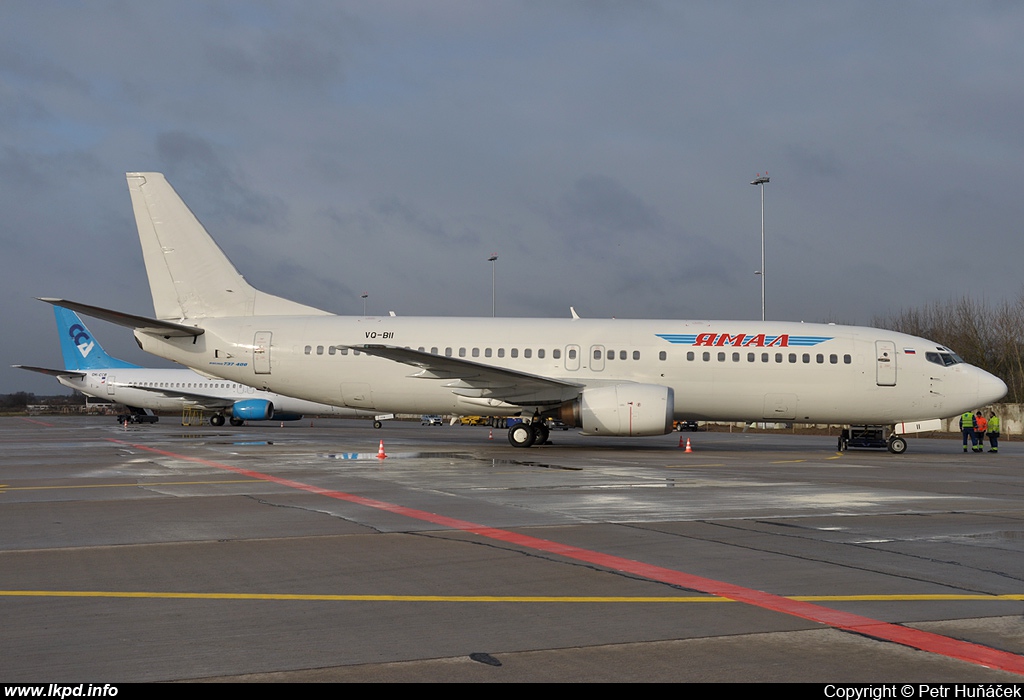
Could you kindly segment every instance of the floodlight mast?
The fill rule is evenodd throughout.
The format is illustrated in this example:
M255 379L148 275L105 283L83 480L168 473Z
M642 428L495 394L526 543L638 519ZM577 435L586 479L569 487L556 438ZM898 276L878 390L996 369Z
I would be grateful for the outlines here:
M759 270L754 273L760 275L761 287L761 311L762 321L766 319L765 310L765 227L764 204L764 185L770 182L767 170L763 176L759 172L757 177L749 184L760 187L761 211L761 265Z

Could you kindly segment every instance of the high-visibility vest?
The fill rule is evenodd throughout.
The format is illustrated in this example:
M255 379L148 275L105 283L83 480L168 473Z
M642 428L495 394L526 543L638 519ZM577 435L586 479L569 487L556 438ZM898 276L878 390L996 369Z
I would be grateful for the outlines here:
M961 429L974 428L974 414L970 412L965 412L961 417Z
M976 425L977 430L983 433L985 432L988 424L988 421L982 416L977 416L976 419L977 427Z
M992 433L1000 433L1000 419L998 416L994 416L988 420L988 431Z

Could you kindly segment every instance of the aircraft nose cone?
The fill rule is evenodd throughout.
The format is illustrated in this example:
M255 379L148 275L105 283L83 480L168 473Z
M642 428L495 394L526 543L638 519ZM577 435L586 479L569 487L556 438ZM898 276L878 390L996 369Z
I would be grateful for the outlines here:
M1001 399L1007 394L1008 388L1004 381L993 375L986 372L982 371L978 381L978 392L979 404L993 403Z

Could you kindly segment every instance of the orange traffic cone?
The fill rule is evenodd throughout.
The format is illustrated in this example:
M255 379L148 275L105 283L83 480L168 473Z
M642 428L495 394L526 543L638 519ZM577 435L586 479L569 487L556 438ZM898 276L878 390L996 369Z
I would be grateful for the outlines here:
M687 438L686 443L685 452L688 453L692 453L693 449L692 451L690 440L691 439Z
M488 438L489 440L493 440L493 430L489 430L489 436Z
M382 438L380 441L379 448L377 456L378 459L384 459L387 457Z
M684 445L684 442L682 434L680 434L679 439L678 447L683 449Z

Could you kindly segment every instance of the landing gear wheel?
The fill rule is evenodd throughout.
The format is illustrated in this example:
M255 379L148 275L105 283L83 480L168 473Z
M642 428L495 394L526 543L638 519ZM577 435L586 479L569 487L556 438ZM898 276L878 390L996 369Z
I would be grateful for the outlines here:
M231 417L229 420L231 425L237 427L243 425L244 421L243 419L235 417Z
M543 445L547 443L549 436L549 428L543 423L534 423L531 427L535 435L534 444L537 445Z
M532 446L535 442L536 436L533 430L529 424L522 423L518 423L509 428L508 439L511 445L515 447L520 447L524 448Z
M905 439L899 436L891 436L888 441L888 445L887 446L889 451L894 454L903 454L907 448L907 444Z
M225 417L221 414L215 414L210 417L210 423L212 426L219 427L224 425L225 421Z
M373 428L376 429L380 429L383 425L381 421L376 420L374 421L373 422Z

